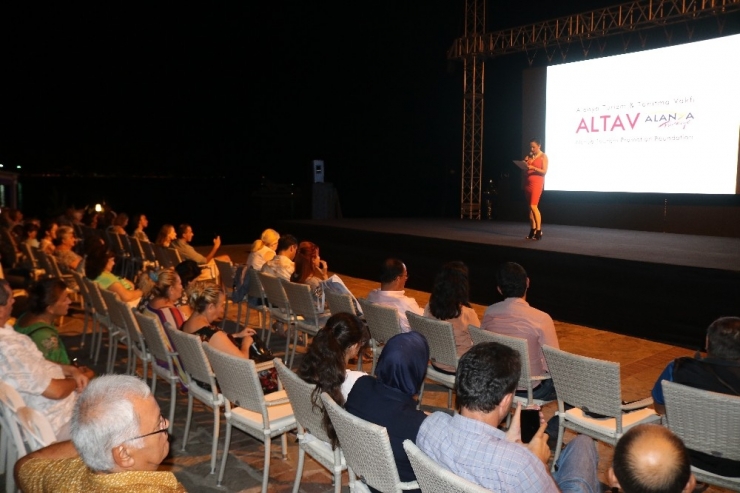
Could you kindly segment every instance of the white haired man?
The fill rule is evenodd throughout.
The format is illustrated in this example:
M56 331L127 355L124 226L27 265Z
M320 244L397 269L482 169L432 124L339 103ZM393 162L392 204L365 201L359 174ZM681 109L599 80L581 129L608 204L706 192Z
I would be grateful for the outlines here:
M71 427L72 440L54 444L23 457L15 466L16 481L22 491L29 493L48 491L62 492L95 491L126 492L184 492L184 488L171 472L156 471L169 452L168 421L161 414L159 407L148 386L136 377L124 375L106 375L93 380L80 395L75 407Z

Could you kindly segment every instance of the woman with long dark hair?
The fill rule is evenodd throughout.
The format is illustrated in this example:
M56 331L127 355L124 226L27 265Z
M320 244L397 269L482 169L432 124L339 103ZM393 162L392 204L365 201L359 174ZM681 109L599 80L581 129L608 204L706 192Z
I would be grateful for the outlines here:
M467 266L462 261L455 261L445 264L436 276L429 302L425 308L424 313L425 317L446 321L452 323L458 357L462 356L473 344L468 328L469 325L480 326L479 318L471 306L469 300L469 272ZM439 364L441 370L454 373L455 369Z
M360 371L351 370L347 368L349 360L356 357L369 340L370 336L365 325L357 316L347 313L337 313L329 318L326 324L313 339L302 361L297 373L304 381L316 385L312 398L314 405L324 408L320 405L320 394L326 391L339 405L343 405L356 380L366 374ZM328 417L324 412L323 419L325 428L333 446L337 445L335 432Z
M88 254L85 264L85 271L86 277L98 283L103 289L107 289L116 293L120 299L133 307L137 306L143 293L135 287L133 283L127 279L116 276L112 271L115 264L114 254L106 249L104 246L100 245L92 249Z
M299 244L295 259L295 270L291 277L291 282L306 284L310 286L315 305L318 313L325 312L324 294L321 281L328 279L328 268L327 263L320 258L319 251L319 247L312 242L304 241Z

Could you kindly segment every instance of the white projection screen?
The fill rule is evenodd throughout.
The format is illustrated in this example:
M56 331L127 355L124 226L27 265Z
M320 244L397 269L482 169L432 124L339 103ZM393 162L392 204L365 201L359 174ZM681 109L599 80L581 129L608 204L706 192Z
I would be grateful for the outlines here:
M545 186L548 190L657 193L736 194L740 117L740 34L695 43L548 67L547 72L545 150L550 161Z

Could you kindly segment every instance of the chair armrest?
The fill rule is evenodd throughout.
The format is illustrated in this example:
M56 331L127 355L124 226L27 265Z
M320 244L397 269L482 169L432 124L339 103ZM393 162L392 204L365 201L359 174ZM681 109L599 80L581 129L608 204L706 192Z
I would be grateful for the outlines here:
M623 412L627 411L631 411L644 408L649 406L654 403L652 397L648 397L643 399L631 402L621 404L621 409Z
M289 399L287 397L285 398L279 399L272 401L265 401L265 405L268 407L286 404L286 403L290 403Z
M255 365L256 369L258 372L273 368L275 367L274 362L272 361L265 361L267 362L257 363Z
M552 378L551 375L547 374L549 375L542 375L534 376L530 376L531 380L536 380L540 381L547 380Z

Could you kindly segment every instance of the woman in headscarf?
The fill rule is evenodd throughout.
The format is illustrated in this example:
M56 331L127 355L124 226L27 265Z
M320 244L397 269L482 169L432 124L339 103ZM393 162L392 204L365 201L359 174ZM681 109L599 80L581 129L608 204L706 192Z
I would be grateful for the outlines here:
M416 477L403 447L403 440L408 439L415 443L418 431L427 414L417 409L416 397L425 378L429 357L429 347L425 338L417 332L400 333L388 340L379 358L376 370L376 378L369 376L359 378L350 392L345 407L348 412L360 418L386 428L388 433L400 479L404 482L415 481Z

